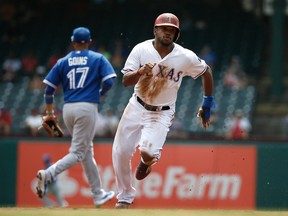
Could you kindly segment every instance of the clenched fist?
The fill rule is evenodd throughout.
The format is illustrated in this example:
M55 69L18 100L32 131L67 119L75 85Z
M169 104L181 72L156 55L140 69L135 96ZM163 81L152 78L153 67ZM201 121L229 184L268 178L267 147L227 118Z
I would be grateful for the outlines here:
M147 74L145 75L150 76L152 75L152 71L153 67L157 64L155 63L148 63L146 64L140 68L137 72L140 76L141 74L141 76Z

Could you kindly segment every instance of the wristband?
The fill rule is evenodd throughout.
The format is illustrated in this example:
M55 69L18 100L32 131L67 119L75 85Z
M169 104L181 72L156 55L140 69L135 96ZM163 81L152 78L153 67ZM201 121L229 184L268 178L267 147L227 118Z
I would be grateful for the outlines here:
M50 96L49 94L49 98L45 93L44 96L44 100L46 104L53 104L54 99L54 95L52 95Z
M214 109L212 108L215 108L214 96L204 96L202 102L202 107L210 108Z

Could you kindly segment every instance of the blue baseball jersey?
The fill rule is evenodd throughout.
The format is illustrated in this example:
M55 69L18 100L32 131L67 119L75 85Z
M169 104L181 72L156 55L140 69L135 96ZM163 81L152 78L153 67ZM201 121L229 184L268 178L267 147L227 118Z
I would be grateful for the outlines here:
M64 103L79 102L85 102L100 103L100 96L99 92L101 88L101 83L110 78L116 77L116 74L112 66L108 60L101 54L90 50L83 50L81 51L73 51L68 54L64 57L58 60L57 62L45 78L43 82L48 85L56 89L59 84L61 84L63 89L64 95Z

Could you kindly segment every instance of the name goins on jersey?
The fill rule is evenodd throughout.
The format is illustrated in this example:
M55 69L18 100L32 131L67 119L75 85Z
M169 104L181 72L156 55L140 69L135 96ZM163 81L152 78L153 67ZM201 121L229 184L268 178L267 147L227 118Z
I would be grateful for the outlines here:
M68 64L69 66L82 65L86 65L87 63L88 57L86 56L82 56L78 57L74 57L68 58Z

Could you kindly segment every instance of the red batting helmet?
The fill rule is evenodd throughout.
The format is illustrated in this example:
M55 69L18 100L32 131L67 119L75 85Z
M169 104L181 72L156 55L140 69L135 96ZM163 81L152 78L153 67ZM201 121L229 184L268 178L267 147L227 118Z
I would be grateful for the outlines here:
M162 13L164 14L160 14L156 19L154 25L154 27L163 26L171 26L176 28L177 30L174 40L175 41L179 38L180 34L179 19L174 14L170 13Z

